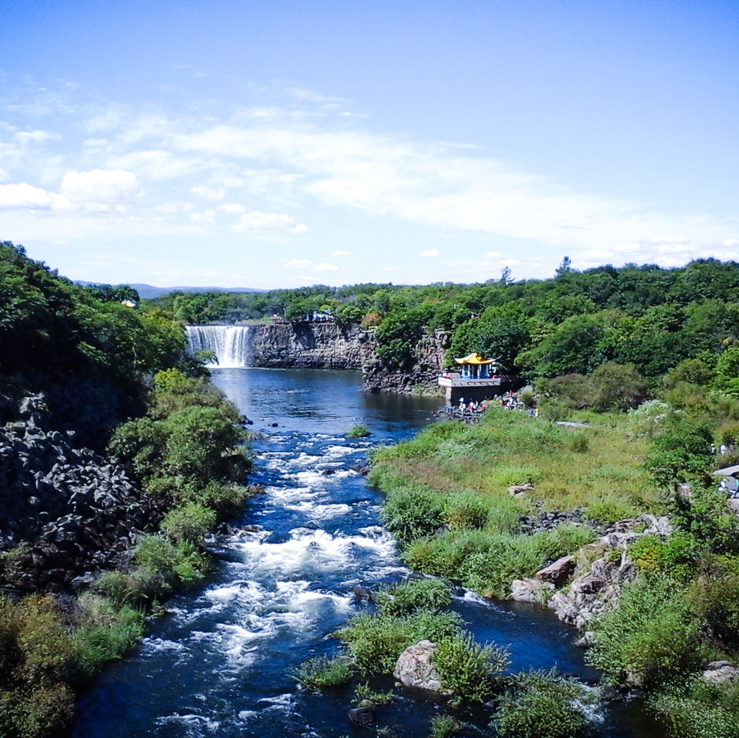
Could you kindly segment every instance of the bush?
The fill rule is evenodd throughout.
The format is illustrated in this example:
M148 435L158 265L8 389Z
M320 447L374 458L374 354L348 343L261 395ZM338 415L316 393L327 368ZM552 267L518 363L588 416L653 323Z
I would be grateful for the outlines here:
M345 658L341 657L330 658L326 657L316 657L299 665L293 673L295 680L307 689L316 690L328 687L342 686L350 681L352 676L351 667Z
M400 617L385 615L372 615L361 613L352 617L347 625L336 633L337 637L347 646L356 667L363 674L388 674L393 672L398 658L404 649L422 640L427 639L435 643L458 633L460 618L454 613L437 613L426 610L420 610L411 615Z
M87 679L92 676L107 662L121 657L134 645L143 632L144 624L143 612L125 606L120 609L114 607L111 600L85 592L78 600L77 626L72 637L72 641L77 667Z
M429 738L451 738L461 732L466 725L450 715L437 715L431 719Z
M574 681L561 678L553 670L548 672L534 671L520 673L515 677L514 686L503 699L494 721L495 728L501 736L515 738L571 738L586 728L587 722L582 710L578 708L577 700L584 698L584 689Z
M372 434L365 425L361 424L356 424L351 428L347 434L347 438L363 438L368 437Z
M501 673L509 663L509 651L489 644L484 645L478 644L470 633L460 634L438 641L431 658L440 675L443 686L451 690L456 697L479 702L486 702L494 692L499 683Z
M390 494L382 509L382 517L389 530L403 543L408 543L420 537L431 534L444 523L444 507L437 495L425 489L407 487L395 490Z
M664 541L660 536L652 535L643 536L636 540L629 548L629 555L639 569L646 572L659 572L675 578L682 581L686 581L694 575L701 549L695 538L687 532L675 531Z
M603 671L605 680L610 684L649 687L663 685L699 666L705 656L699 640L700 624L695 617L682 589L671 580L656 576L643 576L623 589L618 608L607 611L590 625L596 636L596 644L589 650L586 658L590 664Z
M487 524L489 508L478 495L473 492L459 492L446 499L445 506L445 521L451 530L458 530L468 528L482 529Z
M184 542L201 545L205 537L214 527L218 516L215 511L196 504L189 504L170 511L161 524L161 528L174 543Z
M450 604L452 599L449 590L449 586L443 581L436 579L426 579L422 580L412 580L395 586L381 592L378 599L378 606L381 613L385 615L397 616L410 614L420 609L438 610Z
M670 734L676 738L735 738L739 733L739 689L734 685L727 688L696 678L685 684L671 686L666 692L656 695L650 699L648 704L667 725Z

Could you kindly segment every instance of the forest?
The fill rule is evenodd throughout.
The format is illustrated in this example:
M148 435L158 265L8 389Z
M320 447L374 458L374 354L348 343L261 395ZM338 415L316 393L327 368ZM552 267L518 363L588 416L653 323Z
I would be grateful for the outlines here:
M442 330L450 334L450 357L475 351L498 358L506 371L531 379L590 373L608 362L631 366L650 384L686 359L698 357L714 381L729 386L736 361L735 344L739 335L739 264L708 259L694 261L682 268L667 269L654 265L605 266L578 272L565 257L553 279L512 281L507 271L497 281L471 285L447 283L416 287L368 284L336 288L321 286L247 294L201 293L196 295L175 293L151 302L190 324L263 320L275 314L296 322L314 311L330 312L338 323L373 327L381 356L401 367L413 360L412 346L424 330Z

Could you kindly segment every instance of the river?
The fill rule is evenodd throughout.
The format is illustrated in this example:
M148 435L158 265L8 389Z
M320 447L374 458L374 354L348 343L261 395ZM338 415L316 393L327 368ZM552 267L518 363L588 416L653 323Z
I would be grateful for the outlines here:
M238 368L213 370L213 380L254 423L252 429L261 435L252 445L256 468L249 481L263 484L267 491L248 502L241 523L254 528L210 543L217 562L208 580L168 600L168 615L152 621L141 644L125 658L111 665L79 703L74 738L260 736L264 738L366 736L374 732L349 724L351 687L314 695L296 687L290 671L311 656L337 653L338 643L329 635L367 604L357 603L351 589L358 584L371 588L401 579L409 573L401 564L393 538L382 528L379 513L381 499L355 468L365 464L369 446L405 439L431 421L442 402L436 399L361 392L361 376L354 372ZM594 683L598 675L584 665L583 652L572 645L578 634L543 609L512 603L490 603L469 592L459 592L453 604L477 638L510 647L514 669L558 666L561 671ZM415 699L401 692L391 705L378 709L378 727L389 726L392 735L422 738L428 734L429 719L444 706L434 699ZM613 738L655 738L660 734L635 703L617 704L594 714L594 736ZM488 710L478 709L461 714L470 724L462 735L490 735ZM373 432L369 439L346 439L347 430L360 421Z

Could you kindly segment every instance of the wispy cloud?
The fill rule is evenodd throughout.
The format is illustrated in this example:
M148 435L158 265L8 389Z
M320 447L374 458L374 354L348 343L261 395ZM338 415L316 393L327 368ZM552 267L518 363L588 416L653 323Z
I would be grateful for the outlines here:
M282 106L238 107L224 113L197 116L160 110L138 110L113 103L96 108L70 105L56 95L35 91L33 96L10 107L31 119L26 126L0 128L0 207L18 230L44 223L50 238L64 218L65 239L97 232L122 234L151 229L196 229L209 236L226 233L285 237L306 234L315 205L434 228L440 236L472 234L500 240L485 258L503 265L502 252L515 253L525 265L528 258L501 245L514 243L563 256L567 252L578 267L613 260L637 259L667 264L697 256L731 257L739 244L735 219L715 217L707 213L671 214L632 200L579 191L549 177L534 175L463 143L431 143L372 132L364 121L344 117L346 101L295 87L288 91L290 101ZM47 130L49 117L38 123L32 119L62 111L88 139L59 155L59 133ZM214 206L202 212L182 200L186 193ZM416 252L425 259L440 256L439 248ZM313 270L332 271L335 266L322 261ZM351 256L350 250L338 249L333 256ZM477 255L469 267L472 274L481 260Z
M299 234L305 233L309 230L306 225L297 223L295 219L285 214L271 213L265 213L258 211L254 211L240 216L238 223L230 229L234 232L248 232L256 234L283 233Z

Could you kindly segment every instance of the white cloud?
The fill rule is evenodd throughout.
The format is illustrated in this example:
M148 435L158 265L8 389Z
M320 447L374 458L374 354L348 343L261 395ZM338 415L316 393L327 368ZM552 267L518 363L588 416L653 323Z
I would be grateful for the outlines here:
M9 174L4 170L0 167L0 182L4 182L9 180L11 178Z
M396 266L385 266L380 268L380 271L387 272L391 272L398 271L398 267Z
M430 250L423 250L419 252L419 256L422 257L436 257L440 254L438 249L432 249Z
M325 262L321 262L312 269L315 271L337 271L338 267L334 265Z
M288 268L302 268L306 267L310 265L310 260L304 259L298 259L294 260L289 260L283 265Z
M338 257L349 256L353 254L353 252L348 250L336 250L333 255Z
M20 131L14 134L14 138L21 142L26 142L30 141L35 142L41 142L52 139L53 140L59 139L58 135L47 131L37 130L32 131Z
M260 211L254 211L240 216L238 224L232 227L231 231L238 232L265 233L287 233L300 234L308 231L307 225L299 224L291 217L285 214L269 213L264 213Z
M518 261L513 259L505 259L507 260L503 260L499 263L505 266L511 267L514 266L518 266L522 263Z
M217 208L223 212L234 214L238 214L245 213L246 209L243 205L232 203L226 203Z
M223 200L225 196L225 190L222 188L215 189L205 185L196 185L191 188L190 192L201 199L211 202Z
M735 239L731 238L733 239L727 239L722 242L722 246L727 247L731 247L739 245L739 239Z
M210 209L202 213L192 213L190 218L193 222L202 223L207 223L211 222L214 218L215 214L215 210Z
M70 171L63 177L61 191L71 202L118 203L130 201L142 194L135 173L122 170L95 170L84 172Z
M0 209L23 209L40 210L61 209L69 206L68 198L25 183L0 185Z
M617 253L634 253L641 250L641 245L638 243L631 243L629 244L619 244L613 247L613 251Z
M496 251L492 251L487 253L486 256L487 259L497 259L501 257L501 252Z

